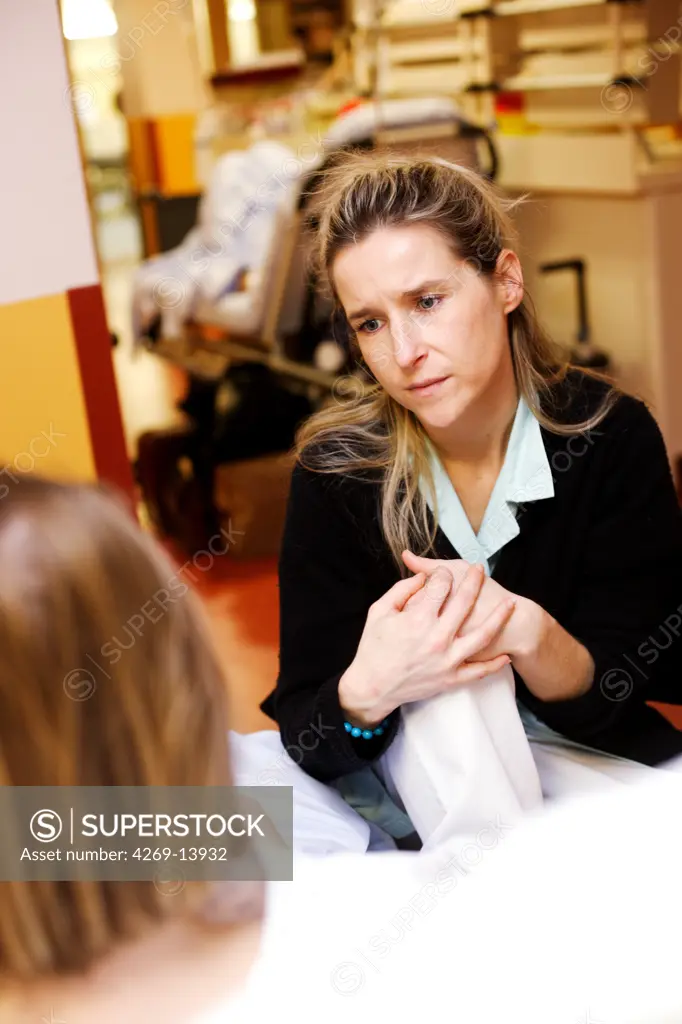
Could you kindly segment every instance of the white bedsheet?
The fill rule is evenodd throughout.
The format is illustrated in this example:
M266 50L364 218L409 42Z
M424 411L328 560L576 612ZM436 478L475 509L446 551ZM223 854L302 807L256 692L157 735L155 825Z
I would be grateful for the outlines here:
M404 726L381 763L388 768L388 781L396 787L424 843L424 851L453 842L464 842L500 820L509 825L547 800L553 802L646 780L656 769L583 748L541 732L528 738L513 700L513 682L492 677L484 687L468 688L404 712ZM265 731L247 735L229 733L234 781L238 785L281 785L294 787L294 854L321 856L342 852L371 852L392 847L391 841L350 807L336 790L308 776L286 752L276 731ZM682 772L682 758L665 766L665 770Z
M334 789L310 777L297 765L284 748L277 731L263 731L246 735L230 732L229 737L234 785L250 786L276 785L293 787L294 819L294 854L323 855L341 852L366 852L370 845L370 825L352 809Z
M295 1007L296 1024L369 1024L418 1020L497 1024L681 1024L682 990L679 980L679 926L682 892L677 882L682 851L682 782L664 772L650 771L646 781L572 801L548 804L541 814L529 814L522 827L505 830L496 842L461 850L441 849L428 855L399 853L365 857L351 854L299 863L295 884L273 883L263 946L242 998L201 1019L201 1024L242 1024L274 1020L284 1008Z

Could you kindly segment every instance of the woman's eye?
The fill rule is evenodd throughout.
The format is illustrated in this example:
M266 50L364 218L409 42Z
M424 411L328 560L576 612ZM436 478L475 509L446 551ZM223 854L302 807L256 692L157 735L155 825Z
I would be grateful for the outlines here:
M435 308L440 303L440 297L436 295L427 295L419 298L417 305L421 310L430 310Z
M370 334L374 333L378 330L380 325L380 321L376 318L372 318L362 323L357 329L358 333L361 332Z

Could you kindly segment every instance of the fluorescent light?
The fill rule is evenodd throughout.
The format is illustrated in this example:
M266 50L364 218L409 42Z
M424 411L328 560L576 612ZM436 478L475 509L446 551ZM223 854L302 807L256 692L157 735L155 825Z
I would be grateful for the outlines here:
M256 10L254 0L229 0L228 7L228 17L230 21L236 22L251 21L255 19L256 15Z
M114 11L107 0L62 0L62 23L64 36L69 40L110 37L116 34L118 27Z

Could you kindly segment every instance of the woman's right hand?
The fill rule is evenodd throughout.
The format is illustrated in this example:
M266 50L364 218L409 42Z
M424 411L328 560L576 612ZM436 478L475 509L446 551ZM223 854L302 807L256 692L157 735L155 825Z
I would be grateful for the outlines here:
M448 569L439 569L427 577L422 573L399 582L370 607L356 657L339 682L339 701L349 719L362 727L377 724L396 708L406 703L425 699L496 672L510 662L509 656L502 654L490 660L467 664L468 660L489 646L507 622L515 606L514 599L503 599L479 625L464 636L457 635L474 607L485 578L482 566L470 566L458 588Z

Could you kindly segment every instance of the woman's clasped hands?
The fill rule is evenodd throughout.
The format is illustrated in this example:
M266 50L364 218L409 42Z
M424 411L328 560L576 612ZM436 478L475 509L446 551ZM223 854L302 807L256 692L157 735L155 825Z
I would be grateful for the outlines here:
M380 721L402 704L423 700L497 672L512 661L505 648L505 627L509 624L518 599L486 577L483 566L470 564L462 560L444 562L421 558L405 551L402 558L415 575L396 584L371 606L354 661L339 682L339 700L349 718L361 725L369 725Z

